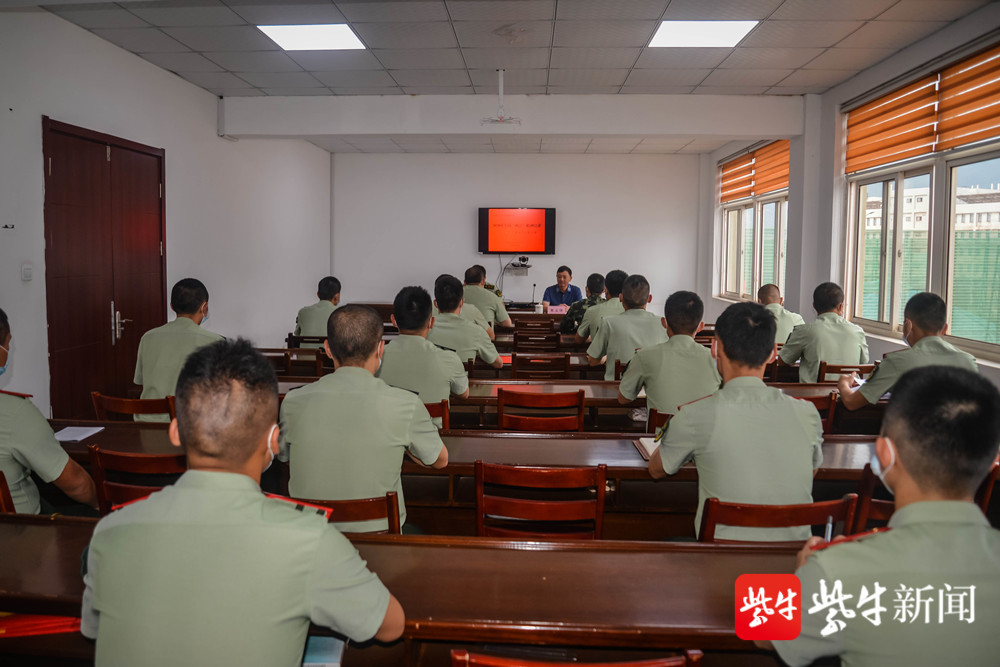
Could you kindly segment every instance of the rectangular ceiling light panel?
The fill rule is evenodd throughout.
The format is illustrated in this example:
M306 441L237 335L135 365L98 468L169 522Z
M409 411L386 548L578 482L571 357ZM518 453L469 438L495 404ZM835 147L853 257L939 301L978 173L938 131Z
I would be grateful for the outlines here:
M263 25L257 27L276 43L285 51L322 50L339 50L362 49L366 48L347 24L317 24L313 25Z
M650 42L649 47L734 47L757 25L759 21L723 21L663 21Z

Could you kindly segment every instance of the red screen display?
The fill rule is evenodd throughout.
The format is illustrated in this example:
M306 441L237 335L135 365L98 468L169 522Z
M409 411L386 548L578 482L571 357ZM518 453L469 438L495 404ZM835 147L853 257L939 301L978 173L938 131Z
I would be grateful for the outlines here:
M490 209L488 217L489 233L488 252L512 252L545 253L545 209Z

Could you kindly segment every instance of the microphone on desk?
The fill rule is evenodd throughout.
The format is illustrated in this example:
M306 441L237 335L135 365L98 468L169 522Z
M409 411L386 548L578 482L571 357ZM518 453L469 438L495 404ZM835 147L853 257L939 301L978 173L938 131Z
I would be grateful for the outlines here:
M533 283L533 287L532 296L531 302L534 303L535 297L536 283Z

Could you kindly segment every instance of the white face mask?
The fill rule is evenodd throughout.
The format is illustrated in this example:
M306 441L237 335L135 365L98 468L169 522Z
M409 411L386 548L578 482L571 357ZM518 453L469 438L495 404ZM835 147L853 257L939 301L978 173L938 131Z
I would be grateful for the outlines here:
M891 471L895 464L895 447L890 439L884 438L889 447L890 455L890 463L886 469L882 470L880 461L874 451L871 456L870 465L873 472L877 475L891 495L895 493L886 481L885 476Z
M272 449L270 445L271 438L274 432L274 430L278 428L278 424L274 424L269 431L267 438L267 451L269 455L269 461L262 471L262 473L267 471L273 463L275 456Z
M0 369L0 377L7 371L10 361L11 354L10 352L10 348L0 345L0 349L2 349L7 353L6 358L4 364Z

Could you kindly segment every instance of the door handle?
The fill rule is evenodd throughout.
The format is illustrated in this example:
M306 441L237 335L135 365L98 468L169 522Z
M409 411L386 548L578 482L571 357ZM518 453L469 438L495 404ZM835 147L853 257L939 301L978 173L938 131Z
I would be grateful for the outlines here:
M116 310L114 314L114 320L115 334L116 340L120 340L122 336L122 331L125 323L129 323L133 321L133 320L121 317L121 312Z

